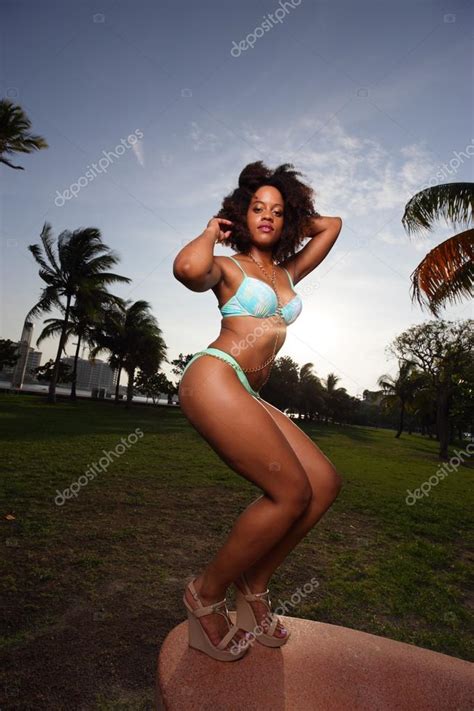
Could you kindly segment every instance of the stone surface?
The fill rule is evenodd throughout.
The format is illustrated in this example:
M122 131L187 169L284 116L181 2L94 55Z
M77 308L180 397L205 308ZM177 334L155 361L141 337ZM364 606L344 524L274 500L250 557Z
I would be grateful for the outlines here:
M463 711L474 711L474 667L469 662L414 646L343 627L280 615L280 619L291 632L291 638L280 648L267 648L256 642L242 659L231 662L216 661L202 652L188 647L187 619L169 632L160 650L157 673L156 708L165 711ZM231 618L235 622L235 611L230 611Z

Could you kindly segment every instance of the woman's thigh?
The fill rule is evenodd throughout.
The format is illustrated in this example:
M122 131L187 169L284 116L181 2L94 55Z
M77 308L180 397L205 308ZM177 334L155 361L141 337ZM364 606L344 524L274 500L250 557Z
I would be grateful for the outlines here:
M296 455L311 484L313 492L317 498L326 496L330 498L337 494L341 487L342 478L330 460L303 430L299 427L286 415L280 410L266 401L262 399L258 401L262 408L266 410L279 428Z
M243 386L233 368L227 363L208 355L203 355L190 365L180 382L179 391L180 407L187 419L226 464L239 474L256 485L274 500L299 506L308 503L311 498L312 490L302 464L274 419Z

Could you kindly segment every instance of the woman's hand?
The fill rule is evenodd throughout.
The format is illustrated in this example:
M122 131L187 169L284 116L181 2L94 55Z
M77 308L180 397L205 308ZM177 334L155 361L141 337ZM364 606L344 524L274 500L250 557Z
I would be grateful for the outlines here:
M222 218L214 217L207 223L207 230L213 230L216 242L220 242L226 239L230 236L231 232L231 228L225 231L222 228L220 223L224 223L228 225L233 225L232 221Z

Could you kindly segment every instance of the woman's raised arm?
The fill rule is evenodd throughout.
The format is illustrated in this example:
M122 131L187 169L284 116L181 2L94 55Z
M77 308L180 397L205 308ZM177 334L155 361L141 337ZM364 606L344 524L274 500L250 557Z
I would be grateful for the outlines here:
M213 287L221 279L221 269L214 257L213 251L215 243L230 236L230 229L224 232L221 228L220 223L231 225L231 221L223 218L212 218L203 233L183 247L176 256L173 263L173 273L176 279L193 291L205 291Z

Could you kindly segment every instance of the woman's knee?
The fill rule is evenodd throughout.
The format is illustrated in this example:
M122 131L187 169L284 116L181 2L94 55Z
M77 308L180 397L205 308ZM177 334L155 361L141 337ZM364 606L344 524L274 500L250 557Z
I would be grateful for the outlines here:
M290 515L294 519L300 517L311 503L313 495L313 491L310 483L307 477L305 476L299 478L297 481L289 485L285 492L285 498L284 496L285 505Z
M318 477L317 484L315 484L312 490L312 499L311 504L316 510L322 507L325 509L336 499L340 492L343 484L343 480L342 477L336 469L332 467L325 472L323 476Z

